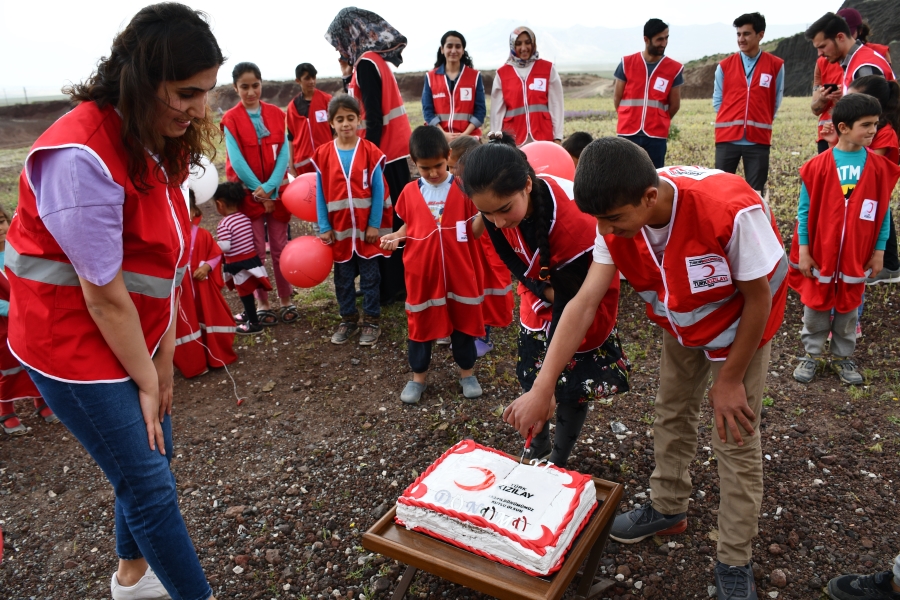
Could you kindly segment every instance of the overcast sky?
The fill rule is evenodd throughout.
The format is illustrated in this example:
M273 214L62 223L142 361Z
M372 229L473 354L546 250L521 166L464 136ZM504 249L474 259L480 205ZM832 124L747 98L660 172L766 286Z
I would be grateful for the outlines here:
M477 0L420 3L379 0L356 4L383 16L410 40L401 70L423 70L429 68L442 33L452 28L464 32L499 19L518 18L533 25L540 45L540 26L563 27L576 24L620 28L641 26L649 17L658 17L673 25L722 23L725 28L741 13L756 9L765 15L769 24L798 24L797 32L829 10L838 10L840 0L759 0L752 2L733 0L644 0L637 2L566 0L522 0L500 3ZM0 0L0 85L10 95L18 95L24 85L32 95L51 94L69 80L80 80L89 75L99 58L108 52L113 37L147 1L123 0L62 1L58 0ZM209 14L215 34L229 61L220 72L219 82L228 82L232 64L248 59L260 65L265 79L293 79L293 66L302 61L315 63L322 76L337 75L336 53L323 38L324 31L342 5L338 2L304 0L243 2L196 0L188 4ZM501 64L505 56L491 57L479 55L479 67L488 68ZM509 32L497 31L497 35L504 40Z

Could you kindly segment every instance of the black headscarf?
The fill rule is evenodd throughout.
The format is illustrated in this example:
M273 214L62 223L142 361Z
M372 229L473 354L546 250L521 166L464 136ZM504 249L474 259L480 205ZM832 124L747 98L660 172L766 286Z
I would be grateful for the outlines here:
M354 65L365 52L372 51L379 53L385 60L399 67L403 60L401 54L407 43L407 39L381 17L370 11L354 7L347 7L340 11L329 26L324 38L332 45L349 64Z

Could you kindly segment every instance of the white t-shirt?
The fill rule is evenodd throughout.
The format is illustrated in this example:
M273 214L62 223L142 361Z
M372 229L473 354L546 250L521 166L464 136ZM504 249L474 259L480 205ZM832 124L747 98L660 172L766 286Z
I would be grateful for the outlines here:
M784 254L784 249L771 227L769 219L761 208L743 211L737 218L732 239L726 247L726 256L733 279L740 281L750 281L766 275L772 270ZM669 232L669 224L661 228L653 228L646 226L642 229L658 261L662 260ZM602 264L614 264L605 240L598 230L593 251L593 261Z
M441 219L444 208L453 180L452 174L448 173L446 179L441 184L433 185L423 178L420 178L420 191L435 219L439 223Z

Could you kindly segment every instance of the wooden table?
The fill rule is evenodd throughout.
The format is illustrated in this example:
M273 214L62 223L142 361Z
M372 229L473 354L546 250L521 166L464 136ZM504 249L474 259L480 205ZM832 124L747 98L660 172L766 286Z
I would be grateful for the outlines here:
M402 562L408 565L392 598L398 600L404 597L418 569L423 570L460 585L505 600L559 600L576 575L581 574L576 599L594 599L615 582L603 578L595 584L594 580L624 488L616 483L594 478L599 506L571 548L560 570L548 577L536 577L492 561L420 533L408 530L394 523L396 508L390 510L364 534L362 544L368 550ZM583 571L578 570L585 561Z

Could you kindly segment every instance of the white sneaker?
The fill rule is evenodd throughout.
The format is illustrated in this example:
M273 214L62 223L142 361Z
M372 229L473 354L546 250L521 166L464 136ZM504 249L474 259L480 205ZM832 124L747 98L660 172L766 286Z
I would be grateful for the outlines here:
M144 576L135 584L127 587L119 584L117 577L117 573L114 572L111 579L111 592L113 600L171 600L170 596L163 586L158 578L149 566Z

